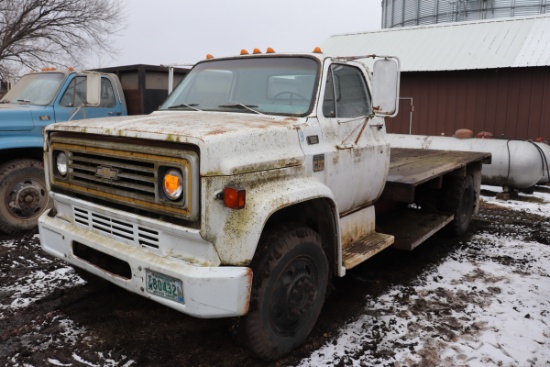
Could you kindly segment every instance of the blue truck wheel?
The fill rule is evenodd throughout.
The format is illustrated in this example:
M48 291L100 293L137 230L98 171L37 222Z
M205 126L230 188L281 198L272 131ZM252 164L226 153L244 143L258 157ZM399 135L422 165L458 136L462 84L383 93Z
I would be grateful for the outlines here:
M37 160L29 159L18 159L6 163L0 166L0 231L7 233L14 233L34 229L37 225L38 218L48 207L50 202L45 181L43 163Z

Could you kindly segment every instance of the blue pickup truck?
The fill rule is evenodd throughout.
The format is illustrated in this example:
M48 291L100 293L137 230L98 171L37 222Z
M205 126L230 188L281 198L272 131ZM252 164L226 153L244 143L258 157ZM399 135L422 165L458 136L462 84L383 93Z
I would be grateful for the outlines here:
M52 70L27 74L0 100L0 232L13 233L33 229L37 224L37 219L49 204L49 199L43 171L43 140L42 131L43 127L54 122L132 114L143 114L152 112L167 96L168 68L149 65L132 65L101 70L100 99L95 107L87 104L87 79L91 73L85 72ZM187 69L177 69L174 79L177 83L185 76Z

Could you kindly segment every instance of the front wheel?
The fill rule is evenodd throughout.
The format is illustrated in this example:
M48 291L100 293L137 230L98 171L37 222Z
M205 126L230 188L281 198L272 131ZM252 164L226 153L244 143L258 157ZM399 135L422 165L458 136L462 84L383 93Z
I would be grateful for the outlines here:
M321 237L310 228L295 226L282 226L262 238L261 244L262 250L261 256L253 262L254 277L249 310L248 314L240 320L237 328L238 336L257 357L266 360L274 360L286 354L304 342L315 325L325 300L329 275L328 263L321 244Z
M19 159L3 164L0 168L0 231L7 233L14 233L32 229L37 226L38 217L49 207L49 199L45 181L43 165L40 161L29 159Z

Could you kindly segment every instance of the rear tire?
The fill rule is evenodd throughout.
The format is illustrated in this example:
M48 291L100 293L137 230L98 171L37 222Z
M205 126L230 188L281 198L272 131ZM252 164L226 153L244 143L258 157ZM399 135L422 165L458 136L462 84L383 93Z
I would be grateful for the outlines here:
M466 234L471 223L476 201L473 179L470 175L465 177L449 177L444 190L444 193L441 204L441 209L444 211L453 212L455 217L453 221L447 225L446 230L451 236L462 236Z
M33 229L37 226L39 216L49 207L50 203L45 178L43 163L37 160L27 159L19 159L3 164L0 168L0 231L10 234Z
M329 273L328 263L322 247L320 236L312 229L293 225L281 226L261 238L260 258L254 260L252 266L254 274L249 311L247 315L239 319L236 329L238 338L258 357L264 360L274 360L286 354L303 343L314 327L326 298Z

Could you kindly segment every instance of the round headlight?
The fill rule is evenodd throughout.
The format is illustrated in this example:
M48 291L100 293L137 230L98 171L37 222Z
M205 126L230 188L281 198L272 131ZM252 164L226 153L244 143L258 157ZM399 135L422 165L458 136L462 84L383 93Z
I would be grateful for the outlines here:
M67 172L67 157L65 153L60 151L57 155L56 160L56 165L58 173L62 176L66 176Z
M177 200L182 197L183 189L183 179L182 175L180 171L176 169L170 169L165 172L163 180L163 189L166 196L171 200Z

